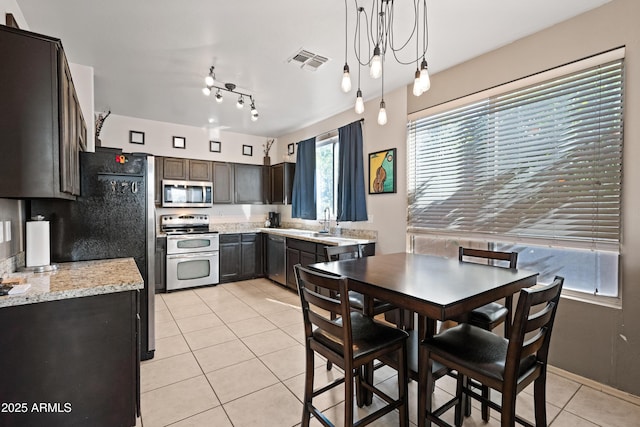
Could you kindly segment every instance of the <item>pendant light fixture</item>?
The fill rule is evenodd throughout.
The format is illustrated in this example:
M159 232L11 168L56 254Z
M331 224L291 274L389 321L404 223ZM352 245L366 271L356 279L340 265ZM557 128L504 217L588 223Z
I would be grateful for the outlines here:
M358 62L358 88L355 109L356 113L361 114L364 110L364 103L360 86L360 66L369 66L369 77L382 79L382 94L384 94L384 63L388 56L392 56L400 65L415 65L413 88L412 92L415 96L419 96L430 89L430 80L426 58L428 43L427 0L413 0L413 4L408 0L397 2L393 0L354 0L356 15L356 25L354 36L358 41L354 45L355 55ZM395 34L394 28L396 24L404 29L410 27L404 22L397 22L396 16L407 16L411 11L403 11L397 14L395 12L396 2L401 7L413 8L413 21L411 33L406 39ZM361 38L363 33L367 44L374 47L370 57L362 57L360 50ZM386 106L382 95L378 117L378 123L382 125L387 122ZM410 59L406 59L407 46L413 46L412 41L415 36L415 55ZM343 70L343 82L342 89L345 90L344 77L348 74L347 55L345 55L345 66ZM357 4L366 2L371 5L369 14L364 8ZM345 7L347 16L349 11L345 0ZM348 37L344 39L346 46ZM362 25L366 27L361 31Z
M345 0L345 63L343 69L343 75L341 85L343 92L348 93L351 89L352 85L351 82L349 66L348 65L347 60L348 44L347 46L348 30L348 25L347 8L348 10L347 0Z
M252 121L257 121L259 116L258 112L255 106L255 102L252 95L236 90L236 85L232 83L220 83L216 80L214 71L216 67L211 66L208 74L205 78L205 86L202 90L204 95L209 96L214 88L216 89L215 97L216 103L222 103L223 99L224 99L222 91L238 95L238 99L236 105L237 109L243 109L245 102L243 97L248 97L250 101L250 112Z

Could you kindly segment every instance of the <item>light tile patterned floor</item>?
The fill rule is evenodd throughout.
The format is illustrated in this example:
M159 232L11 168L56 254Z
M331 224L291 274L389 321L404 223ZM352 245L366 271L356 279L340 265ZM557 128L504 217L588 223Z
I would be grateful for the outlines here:
M141 368L142 418L137 425L147 427L165 426L188 427L294 427L300 424L304 378L304 354L302 320L298 296L290 291L265 279L258 279L203 288L156 295L156 354L154 359L143 362ZM552 427L630 427L640 425L640 407L555 374L548 374L547 409L549 422ZM343 391L342 386L315 402L337 426L342 425ZM531 387L519 395L517 404L518 414L533 420L533 400ZM395 372L387 367L376 371L376 381L391 394L395 393ZM436 404L446 401L455 387L454 381L444 377L436 383ZM477 407L471 417L465 420L464 426L499 426L499 419L493 417L487 425L482 422ZM336 368L327 372L322 360L317 358L316 381L330 381L337 373ZM412 425L416 424L417 400L416 382L410 382L410 416ZM398 425L398 416L392 413L372 425L379 427ZM362 417L368 409L356 409ZM312 422L313 427L321 424Z

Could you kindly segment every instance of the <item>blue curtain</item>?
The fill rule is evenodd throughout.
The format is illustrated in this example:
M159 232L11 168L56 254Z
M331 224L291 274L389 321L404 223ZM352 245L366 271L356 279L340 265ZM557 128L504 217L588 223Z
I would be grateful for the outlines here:
M366 205L365 180L363 161L363 142L361 121L357 121L338 129L339 141L339 171L338 175L337 216L337 221L364 221L368 220Z
M298 143L297 155L292 194L292 218L311 219L316 220L316 202L315 198L316 192L316 185L315 178L316 170L315 137Z

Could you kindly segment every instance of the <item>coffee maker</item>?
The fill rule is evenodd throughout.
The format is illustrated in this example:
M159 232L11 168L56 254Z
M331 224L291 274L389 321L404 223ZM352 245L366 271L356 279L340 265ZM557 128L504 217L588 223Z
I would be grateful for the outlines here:
M276 212L270 212L268 213L269 227L272 228L279 228L280 226L280 214Z

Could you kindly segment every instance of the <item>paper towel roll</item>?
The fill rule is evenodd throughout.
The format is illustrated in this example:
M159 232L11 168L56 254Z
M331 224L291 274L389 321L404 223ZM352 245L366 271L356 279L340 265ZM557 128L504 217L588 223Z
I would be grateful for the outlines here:
M44 266L50 264L50 226L49 221L28 221L26 224L26 267Z

